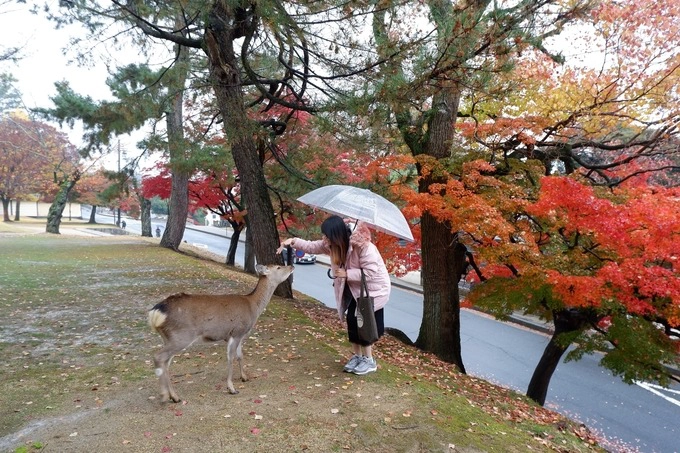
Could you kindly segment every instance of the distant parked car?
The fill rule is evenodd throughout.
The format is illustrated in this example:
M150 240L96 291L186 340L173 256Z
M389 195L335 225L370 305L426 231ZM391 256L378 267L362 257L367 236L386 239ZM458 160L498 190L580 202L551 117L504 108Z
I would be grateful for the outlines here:
M294 256L294 264L313 264L315 263L317 258L316 255L302 252L295 251ZM298 255L302 254L302 256Z
M293 264L314 264L317 259L316 255L312 254L308 254L304 252L293 249ZM287 254L287 247L282 250L284 260L287 264L288 261Z

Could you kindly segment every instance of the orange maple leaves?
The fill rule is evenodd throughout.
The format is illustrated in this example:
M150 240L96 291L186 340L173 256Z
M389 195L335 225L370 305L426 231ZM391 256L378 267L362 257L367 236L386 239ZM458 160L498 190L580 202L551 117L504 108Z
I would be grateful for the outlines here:
M464 164L460 175L430 186L430 193L415 193L402 190L401 195L410 205L406 212L421 214L426 211L441 221L450 224L475 253L485 277L513 278L518 276L527 286L550 288L550 297L565 307L585 307L599 310L604 315L614 307L627 313L666 320L670 326L680 326L680 195L680 189L644 186L613 189L597 188L580 182L577 177L553 176L541 178L538 192L513 183L511 178L501 178L493 166L480 161Z
M563 177L547 177L542 180L539 201L527 207L527 213L535 217L550 236L550 248L547 243L541 247L546 256L547 278L554 292L566 305L598 307L604 303L615 303L629 313L664 318L673 326L680 325L680 281L677 274L680 269L680 192L676 189L654 188L620 189L598 195L593 187L586 186L571 178Z

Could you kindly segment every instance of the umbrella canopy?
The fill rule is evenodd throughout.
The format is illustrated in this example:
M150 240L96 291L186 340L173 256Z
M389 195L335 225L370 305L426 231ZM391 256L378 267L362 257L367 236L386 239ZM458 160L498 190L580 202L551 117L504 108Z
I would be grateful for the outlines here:
M380 231L413 242L414 240L409 225L398 207L383 197L369 190L345 185L329 185L314 190L298 198L300 202L333 214L362 221Z

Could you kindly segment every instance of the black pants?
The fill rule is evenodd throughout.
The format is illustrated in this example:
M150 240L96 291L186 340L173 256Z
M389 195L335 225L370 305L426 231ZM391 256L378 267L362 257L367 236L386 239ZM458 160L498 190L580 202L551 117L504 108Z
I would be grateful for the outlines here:
M346 316L349 342L363 346L369 346L372 344L359 339L358 332L358 328L356 314L356 300L352 297L351 301L348 308ZM384 309L380 309L374 312L379 337L384 336Z

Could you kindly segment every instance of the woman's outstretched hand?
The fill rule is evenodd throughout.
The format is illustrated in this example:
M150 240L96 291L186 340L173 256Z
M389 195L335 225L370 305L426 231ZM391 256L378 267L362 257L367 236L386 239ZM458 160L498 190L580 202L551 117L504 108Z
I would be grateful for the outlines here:
M289 238L280 243L280 247L276 250L276 254L278 254L282 252L284 248L284 247L291 246L292 246L292 242L294 241L294 238Z

